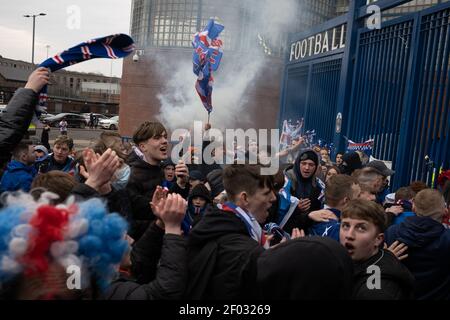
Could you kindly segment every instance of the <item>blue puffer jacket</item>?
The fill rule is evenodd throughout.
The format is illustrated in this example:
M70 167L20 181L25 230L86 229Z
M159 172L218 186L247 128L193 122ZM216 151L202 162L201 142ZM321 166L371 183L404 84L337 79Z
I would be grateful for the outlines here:
M405 265L411 272L414 276L416 280L415 290L415 298L420 299L450 299L450 230L446 230L442 224L428 217L414 216L405 219L401 224L391 226L385 233L385 238L388 245L391 245L394 241L398 240L408 246L408 258L403 261Z
M14 160L9 162L0 182L0 193L7 191L15 191L22 190L26 192L30 191L32 182L36 174L36 171L33 166L27 166L21 162Z

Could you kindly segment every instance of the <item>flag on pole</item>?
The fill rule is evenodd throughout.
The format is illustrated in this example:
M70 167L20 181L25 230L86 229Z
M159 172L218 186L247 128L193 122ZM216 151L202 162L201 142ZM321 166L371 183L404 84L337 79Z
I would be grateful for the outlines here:
M222 49L223 43L218 37L224 29L224 26L217 23L211 18L203 31L195 34L192 44L194 49L193 56L193 72L198 78L195 87L198 94L204 106L209 113L211 113L213 108L212 103L212 93L214 80L212 72L218 70L223 54Z

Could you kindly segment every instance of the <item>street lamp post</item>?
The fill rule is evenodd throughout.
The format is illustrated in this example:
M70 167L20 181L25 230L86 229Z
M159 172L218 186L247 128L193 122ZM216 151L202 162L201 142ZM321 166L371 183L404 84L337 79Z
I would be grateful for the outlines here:
M24 15L24 17L29 18L33 18L33 29L32 46L32 62L34 65L34 56L35 38L35 20L37 16L44 16L47 14L45 13L38 13L40 14L32 15Z

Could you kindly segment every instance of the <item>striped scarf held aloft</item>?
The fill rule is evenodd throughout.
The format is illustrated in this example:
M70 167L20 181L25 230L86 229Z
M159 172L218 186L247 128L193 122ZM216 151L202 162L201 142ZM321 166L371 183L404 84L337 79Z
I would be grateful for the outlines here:
M82 62L97 58L117 59L126 57L135 50L135 45L133 39L129 36L125 34L117 34L89 40L64 51L46 60L39 65L39 67L44 67L49 69L53 72ZM41 111L45 108L48 99L47 90L47 85L41 91L39 97L39 104L36 111L36 116L39 116Z

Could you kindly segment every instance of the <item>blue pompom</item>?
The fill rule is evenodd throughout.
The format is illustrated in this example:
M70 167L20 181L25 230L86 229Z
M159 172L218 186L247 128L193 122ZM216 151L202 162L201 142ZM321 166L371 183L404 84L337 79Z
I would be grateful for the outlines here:
M98 220L103 218L107 212L106 208L104 203L99 199L94 198L80 204L80 214L84 217L89 220Z
M11 259L9 251L9 244L12 239L12 230L17 226L21 224L27 223L27 217L22 214L26 211L25 207L18 205L11 205L6 207L0 211L0 282L7 281L14 277L19 270L13 272L9 272L2 268L2 263L3 259Z
M116 214L110 214L105 217L103 221L103 233L106 238L111 240L115 240L123 238L124 233L126 232L128 227L127 224L124 219L120 216Z
M79 253L89 258L92 258L100 254L103 248L101 238L91 235L87 235L83 237L82 237L79 242Z
M89 231L88 231L89 233L98 237L102 237L103 233L103 224L102 220L94 220L90 222Z

